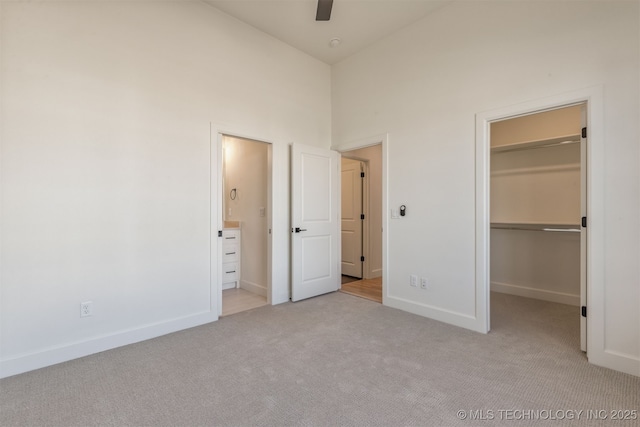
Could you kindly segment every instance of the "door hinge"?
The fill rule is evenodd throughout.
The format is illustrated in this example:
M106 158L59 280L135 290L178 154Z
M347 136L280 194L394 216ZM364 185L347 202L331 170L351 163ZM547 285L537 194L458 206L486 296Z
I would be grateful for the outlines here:
M222 230L219 230L218 233L218 237L222 237L223 234L221 233L223 233Z
M587 136L587 128L585 127L583 127L581 131L581 136L582 138L586 138Z
M586 306L582 306L581 309L581 313L582 317L587 317L587 308Z
M361 178L364 178L365 177L365 173L363 172L360 173Z
M360 259L362 263L363 262L365 261L365 257L363 256L362 255Z
M363 220L365 219L365 215L363 214L361 214L360 219Z
M583 218L582 216L581 223L582 227L586 228L587 226L587 218L585 215Z

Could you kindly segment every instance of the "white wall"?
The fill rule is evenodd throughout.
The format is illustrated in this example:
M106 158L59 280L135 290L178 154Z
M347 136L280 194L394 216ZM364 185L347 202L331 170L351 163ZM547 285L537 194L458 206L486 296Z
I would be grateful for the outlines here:
M580 305L580 233L529 231L521 230L491 229L491 290L516 295L578 306ZM577 309L575 313L577 318L579 313Z
M274 155L279 165L288 165L288 142L330 146L330 67L197 1L159 2L0 2L1 25L2 225L0 375L5 376L216 319L210 286L210 121L275 142ZM281 167L273 177L277 193L288 192L288 167ZM80 319L79 303L93 300L94 316ZM288 198L281 198L284 204L273 208L288 223ZM289 277L287 248L278 248L286 260L279 275Z
M491 153L491 222L565 224L580 225L581 213L580 144L568 144L540 149Z
M225 166L224 179L225 220L234 221L240 221L242 235L241 240L241 264L240 287L267 297L267 255L268 233L267 212L268 202L267 198L268 190L268 144L241 138L224 137ZM231 200L230 193L235 188L235 198ZM260 208L265 211L261 217Z
M638 2L456 2L332 67L333 145L375 134L389 133L389 208L407 204L407 217L390 220L388 290L386 304L470 328L475 314L475 114L596 85L604 89L605 248L605 300L602 326L606 336L606 351L616 360L624 360L640 374L640 273L637 262L640 257L639 148L639 77ZM409 287L408 277L411 273L430 277L432 289L427 292ZM600 362L616 368L617 362Z

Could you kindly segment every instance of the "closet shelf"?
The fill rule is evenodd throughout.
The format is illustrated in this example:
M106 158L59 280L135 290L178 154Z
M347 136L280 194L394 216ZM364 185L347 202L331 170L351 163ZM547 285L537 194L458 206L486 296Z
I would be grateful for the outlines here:
M580 143L581 134L572 134L563 136L539 140L527 141L491 147L491 153L498 153L523 150L552 147L567 144Z
M492 229L522 230L527 231L535 231L558 232L580 232L581 228L580 224L571 224L565 223L561 224L557 223L535 223L531 222L521 223L515 223L493 222L490 224Z

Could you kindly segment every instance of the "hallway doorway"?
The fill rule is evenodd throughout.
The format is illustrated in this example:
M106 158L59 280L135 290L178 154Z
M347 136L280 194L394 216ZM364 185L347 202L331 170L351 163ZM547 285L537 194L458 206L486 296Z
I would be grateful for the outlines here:
M382 276L371 279L358 279L343 275L342 278L342 285L340 291L352 295L367 299L380 303L382 303Z
M341 261L342 283L341 291L347 293L376 301L382 303L382 251L383 230L382 187L382 143L342 152L341 173L341 227L342 257Z

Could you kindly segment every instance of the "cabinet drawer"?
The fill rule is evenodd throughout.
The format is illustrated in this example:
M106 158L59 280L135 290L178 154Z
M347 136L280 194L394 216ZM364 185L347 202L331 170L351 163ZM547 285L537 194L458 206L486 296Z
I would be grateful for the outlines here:
M230 229L226 229L224 230L223 231L223 244L237 242L240 240L240 230Z
M221 262L226 263L235 262L239 260L239 247L238 245L234 245L228 244L230 245L224 245L223 248L223 261Z
M233 262L231 263L224 263L222 266L222 282L224 283L228 282L237 281L239 276L238 267L239 267L238 263Z

